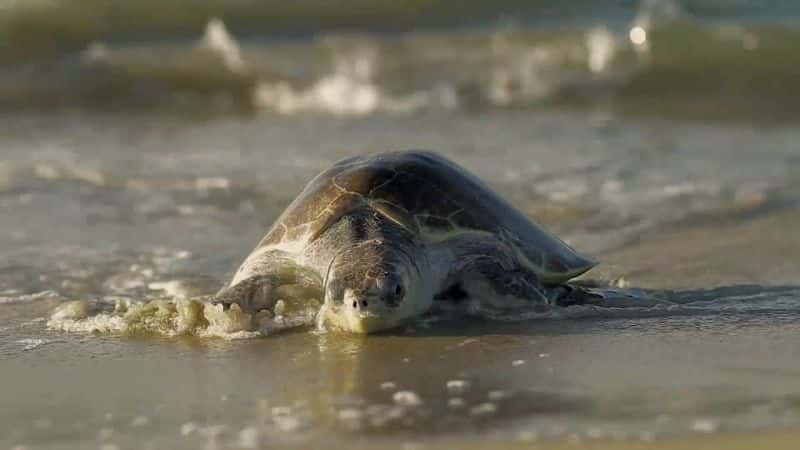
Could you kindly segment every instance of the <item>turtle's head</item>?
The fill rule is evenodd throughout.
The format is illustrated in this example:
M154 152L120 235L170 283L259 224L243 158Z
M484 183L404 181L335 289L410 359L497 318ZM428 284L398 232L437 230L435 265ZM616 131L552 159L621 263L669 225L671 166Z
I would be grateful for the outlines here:
M424 275L429 272L424 254L412 245L390 244L379 238L361 242L338 253L331 263L325 279L325 301L318 320L319 324L356 333L370 333L399 326L428 310L431 305L433 295L430 283Z

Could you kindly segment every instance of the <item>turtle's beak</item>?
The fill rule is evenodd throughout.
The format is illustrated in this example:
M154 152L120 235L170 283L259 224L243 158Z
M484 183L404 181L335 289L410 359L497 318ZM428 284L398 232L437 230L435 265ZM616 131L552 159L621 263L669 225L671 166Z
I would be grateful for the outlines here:
M370 334L385 328L382 324L382 322L377 315L369 313L357 313L355 314L349 314L347 330L353 333L364 334Z
M338 307L333 307L329 305L324 305L317 319L318 326L322 329L333 329L358 334L369 334L391 327L386 325L384 320L379 315L369 312L362 312L354 311L348 308Z
M341 305L341 311L344 316L344 328L349 332L368 334L388 327L386 323L386 315L385 307L379 298L375 296L356 296L349 290L347 290L344 297L343 305Z
M381 302L379 298L372 296L363 297L354 295L348 288L341 303L325 302L318 318L318 326L325 328L329 327L352 333L367 334L386 329L395 327L399 324L392 320L392 311Z

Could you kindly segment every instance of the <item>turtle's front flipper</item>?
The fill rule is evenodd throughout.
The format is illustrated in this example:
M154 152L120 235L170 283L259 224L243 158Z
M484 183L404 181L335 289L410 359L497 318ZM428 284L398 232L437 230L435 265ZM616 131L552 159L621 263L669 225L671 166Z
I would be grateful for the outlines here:
M319 275L311 269L296 264L291 257L282 251L277 250L255 251L249 256L237 271L230 284L222 289L210 301L215 304L221 304L226 308L233 304L237 304L245 312L254 313L264 309L272 311L278 300L293 301L296 297L301 299L321 297L321 281Z
M263 309L272 310L278 299L275 292L281 283L280 277L276 274L267 274L263 275L256 275L240 281L234 285L223 288L212 298L211 303L216 304L222 304L226 310L233 304L239 305L242 310L246 312L253 313Z
M538 278L532 271L526 269L520 264L512 246L492 234L463 232L432 247L429 256L433 266L446 268L440 279L444 280L440 288L439 298L449 298L461 289L469 297L479 297L484 286L488 285L494 293L503 297L508 296L542 303L546 301L545 290Z
M547 285L541 281L538 275L521 263L513 246L507 241L492 235L463 233L433 248L431 259L440 266L450 267L438 297L448 300L458 294L470 297L479 296L481 287L487 285L496 295L531 301L539 305L564 306L583 304L597 304L603 298L589 290L567 285Z

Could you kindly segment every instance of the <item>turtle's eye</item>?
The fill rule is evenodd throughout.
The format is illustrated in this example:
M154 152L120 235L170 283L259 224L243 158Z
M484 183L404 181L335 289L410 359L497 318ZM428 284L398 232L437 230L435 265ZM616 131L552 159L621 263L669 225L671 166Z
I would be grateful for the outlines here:
M402 300L405 293L405 289L401 280L400 277L390 274L388 274L379 280L378 284L381 292L381 296L386 303L390 306L397 306Z

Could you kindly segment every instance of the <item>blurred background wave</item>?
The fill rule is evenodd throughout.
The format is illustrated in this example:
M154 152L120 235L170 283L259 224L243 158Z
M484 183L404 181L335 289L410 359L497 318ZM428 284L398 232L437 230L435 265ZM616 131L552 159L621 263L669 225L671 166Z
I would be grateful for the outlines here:
M0 0L0 108L12 111L63 108L85 108L106 111L165 111L195 114L321 114L341 115L400 114L423 111L482 111L495 109L586 108L617 113L718 120L794 121L800 112L800 29L800 2L777 0L643 0L489 1L414 0L402 2L378 0L325 1L183 0Z

